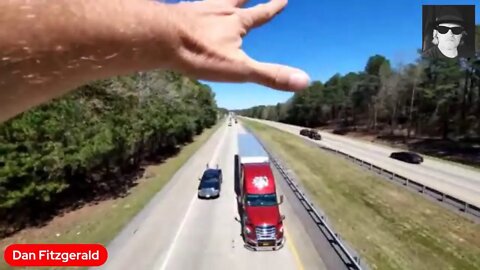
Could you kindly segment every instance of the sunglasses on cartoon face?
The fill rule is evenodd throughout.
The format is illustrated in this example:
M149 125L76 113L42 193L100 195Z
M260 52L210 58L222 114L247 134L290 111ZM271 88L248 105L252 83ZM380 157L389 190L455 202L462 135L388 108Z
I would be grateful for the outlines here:
M442 26L437 26L435 29L440 33L442 34L446 34L450 29L454 35L458 35L462 33L464 31L463 27L452 27Z

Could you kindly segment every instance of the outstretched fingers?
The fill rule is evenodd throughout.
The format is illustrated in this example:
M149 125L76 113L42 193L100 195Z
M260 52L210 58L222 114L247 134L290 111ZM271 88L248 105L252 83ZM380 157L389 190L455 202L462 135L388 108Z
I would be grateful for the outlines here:
M308 87L310 83L310 79L308 75L303 71L299 69L283 65L276 64L270 63L266 63L258 62L254 60L249 61L252 71L250 79L253 81L274 89L288 91L299 91L304 89Z
M241 12L243 18L244 24L247 29L254 28L264 24L271 20L272 18L284 9L287 3L287 0L270 0L269 2L261 4L255 6L250 8L244 9Z
M236 7L240 7L244 5L244 4L249 1L247 0L211 0L209 1L221 2L226 3L232 5Z

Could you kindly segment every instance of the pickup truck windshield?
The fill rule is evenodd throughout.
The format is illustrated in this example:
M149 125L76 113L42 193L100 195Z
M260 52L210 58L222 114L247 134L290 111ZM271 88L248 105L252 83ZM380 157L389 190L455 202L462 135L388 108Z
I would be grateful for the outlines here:
M249 206L273 206L277 205L277 198L275 193L271 194L247 194L246 199L248 207Z

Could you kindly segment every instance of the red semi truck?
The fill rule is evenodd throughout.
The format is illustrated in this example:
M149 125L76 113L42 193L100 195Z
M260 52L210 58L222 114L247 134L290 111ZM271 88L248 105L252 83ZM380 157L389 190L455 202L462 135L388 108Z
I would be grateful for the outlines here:
M268 155L252 134L239 134L238 140L239 144L239 154L235 156L236 187L238 206L241 218L242 234L247 248L255 250L277 250L283 247L285 242L283 224L285 216L280 213L279 205L283 202L283 195L277 196L275 179L271 167Z

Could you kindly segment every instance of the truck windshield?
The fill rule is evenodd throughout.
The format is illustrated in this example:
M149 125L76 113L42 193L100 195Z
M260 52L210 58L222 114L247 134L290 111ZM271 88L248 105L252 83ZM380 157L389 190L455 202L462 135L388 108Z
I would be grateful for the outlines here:
M272 194L247 194L246 198L247 204L247 205L252 206L273 206L277 205L277 201L276 194L274 193Z

